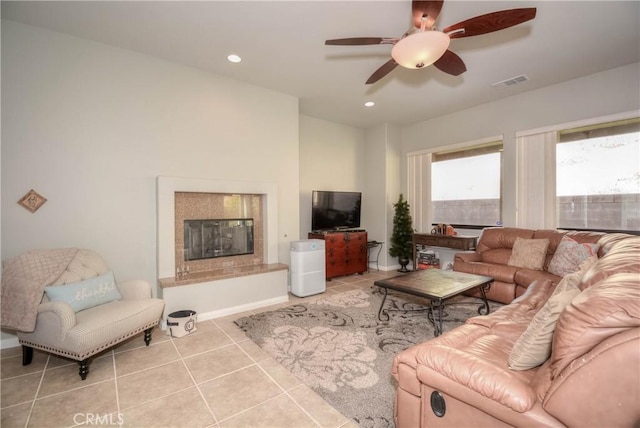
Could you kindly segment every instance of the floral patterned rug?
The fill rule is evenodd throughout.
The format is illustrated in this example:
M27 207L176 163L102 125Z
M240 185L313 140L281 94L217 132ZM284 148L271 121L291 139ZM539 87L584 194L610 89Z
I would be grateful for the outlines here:
M397 312L389 312L390 321L379 321L377 315L383 296L377 286L369 290L360 289L334 294L326 294L310 301L239 319L234 322L256 343L281 364L343 414L353 419L362 427L393 427L393 406L396 384L391 374L391 365L394 356L403 349L433 337L433 325L428 321L427 312L402 312L407 310L424 309L429 306L428 300L390 291L385 304L385 309L397 309ZM446 315L443 330L447 331L461 324L468 318L476 315L481 300L461 296L450 300L451 304L445 308Z

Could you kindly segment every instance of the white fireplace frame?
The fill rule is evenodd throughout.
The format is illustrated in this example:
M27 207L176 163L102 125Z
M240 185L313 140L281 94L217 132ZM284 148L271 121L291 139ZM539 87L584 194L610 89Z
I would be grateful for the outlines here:
M168 278L175 277L176 270L175 259L175 192L184 192L217 193L263 195L264 264L273 264L278 263L278 205L277 184L235 181L157 176L157 254L158 278Z

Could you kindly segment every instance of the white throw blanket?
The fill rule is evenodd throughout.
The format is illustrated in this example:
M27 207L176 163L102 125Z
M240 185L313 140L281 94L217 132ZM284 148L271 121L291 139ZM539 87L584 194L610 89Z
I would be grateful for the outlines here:
M55 282L66 269L78 252L77 248L32 250L8 260L4 264L1 285L1 327L27 332L31 332L35 330L38 306L42 300L45 287Z

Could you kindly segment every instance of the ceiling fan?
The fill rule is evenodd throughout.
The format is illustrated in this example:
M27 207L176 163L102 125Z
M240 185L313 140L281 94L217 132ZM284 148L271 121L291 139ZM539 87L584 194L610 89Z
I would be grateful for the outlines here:
M480 35L508 28L533 19L536 15L536 8L524 8L504 10L477 16L447 27L440 31L436 29L435 24L443 5L443 0L435 1L422 1L412 0L413 27L400 38L370 37L360 37L326 40L324 45L367 45L390 44L394 45L391 52L392 58L375 71L365 83L371 84L376 82L391 72L398 65L406 68L415 69L423 68L432 64L443 72L456 76L466 71L466 66L460 57L448 49L451 39Z

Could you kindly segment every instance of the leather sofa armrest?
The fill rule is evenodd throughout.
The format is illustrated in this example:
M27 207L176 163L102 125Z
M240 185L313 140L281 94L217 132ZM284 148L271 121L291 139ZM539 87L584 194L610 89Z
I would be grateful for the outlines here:
M474 251L465 251L463 252L459 252L454 255L454 262L457 261L470 263L471 262L480 262L481 258L480 254Z
M151 288L150 284L144 280L132 280L128 281L117 283L118 290L122 296L123 300L135 300L148 299L152 297Z

